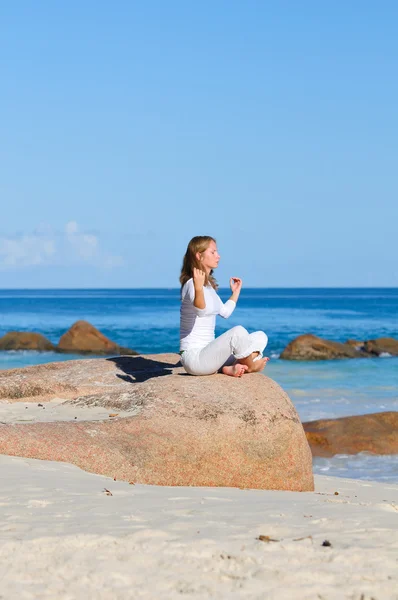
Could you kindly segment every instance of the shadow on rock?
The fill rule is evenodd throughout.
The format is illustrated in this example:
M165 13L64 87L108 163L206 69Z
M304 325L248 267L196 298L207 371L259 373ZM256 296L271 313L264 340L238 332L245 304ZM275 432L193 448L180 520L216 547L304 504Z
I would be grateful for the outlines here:
M159 377L172 374L174 369L181 366L180 362L172 363L158 361L140 356L137 357L123 356L121 357L113 357L105 360L114 362L118 368L126 374L126 375L117 374L118 377L127 382L135 383L139 382L143 382L155 377Z

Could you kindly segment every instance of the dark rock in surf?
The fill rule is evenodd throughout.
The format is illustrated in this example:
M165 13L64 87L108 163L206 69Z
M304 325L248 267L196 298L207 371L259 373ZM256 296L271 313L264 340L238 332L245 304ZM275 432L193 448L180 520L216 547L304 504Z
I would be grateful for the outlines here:
M367 353L378 356L382 354L389 354L394 356L398 356L398 340L393 338L385 337L383 338L378 338L373 340L369 340L364 343L364 349Z
M364 415L344 417L335 419L325 419L303 423L304 428L313 456L327 457L337 454L356 454L360 452L369 452L380 455L393 454L398 454L398 412L391 411Z
M10 331L0 338L0 350L23 350L48 351L54 351L55 347L49 340L39 333L29 332Z
M134 350L120 346L106 337L101 332L88 322L83 320L79 320L61 337L57 347L57 351L65 353L70 353L93 354L97 355L101 354L114 355L136 355L139 353Z
M366 356L366 354L356 349L352 345L323 339L311 334L304 334L291 341L283 351L280 356L281 359L290 360L325 360L347 358L358 358Z

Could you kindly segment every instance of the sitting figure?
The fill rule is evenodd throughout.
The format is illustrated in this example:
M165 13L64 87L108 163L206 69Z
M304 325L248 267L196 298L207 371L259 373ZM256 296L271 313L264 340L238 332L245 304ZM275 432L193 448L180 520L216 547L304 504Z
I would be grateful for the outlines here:
M180 332L180 348L181 362L186 372L192 375L209 375L221 370L225 375L240 377L244 374L263 370L269 358L262 356L268 341L268 336L260 330L250 334L241 326L234 327L215 339L216 314L228 319L234 310L242 287L242 279L235 277L230 278L231 296L224 304L216 291L218 287L213 272L220 260L215 239L208 236L195 236L189 243L184 258L180 277L181 289Z

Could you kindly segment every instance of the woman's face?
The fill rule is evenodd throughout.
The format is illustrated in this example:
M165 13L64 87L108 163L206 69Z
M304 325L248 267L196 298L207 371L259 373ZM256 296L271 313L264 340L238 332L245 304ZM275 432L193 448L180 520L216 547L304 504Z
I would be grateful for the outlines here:
M203 268L209 273L213 269L217 268L220 258L215 241L211 241L207 249L201 254L198 253L197 256Z

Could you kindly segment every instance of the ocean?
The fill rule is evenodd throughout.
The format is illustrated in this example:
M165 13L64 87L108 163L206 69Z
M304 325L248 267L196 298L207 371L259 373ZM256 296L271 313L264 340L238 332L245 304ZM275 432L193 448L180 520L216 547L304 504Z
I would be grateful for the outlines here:
M216 336L235 325L241 324L250 331L263 329L270 339L265 353L272 358L265 371L287 391L302 421L386 411L398 411L398 357L391 357L311 362L293 362L280 360L279 355L288 342L303 333L312 333L318 336L338 341L371 339L385 336L398 338L398 288L314 289L243 289L237 308L228 320L218 319ZM179 289L105 289L57 290L0 290L0 336L11 330L40 332L54 343L77 320L85 318L113 341L142 353L177 352L179 348ZM378 456L363 453L353 456L339 455L329 459L315 458L314 473L371 480L398 482L398 456ZM18 352L0 352L0 369L6 369L82 357L77 355L62 355L50 352L42 353L22 351ZM230 296L229 289L220 289L220 296L225 300Z

